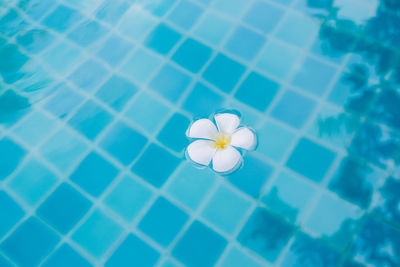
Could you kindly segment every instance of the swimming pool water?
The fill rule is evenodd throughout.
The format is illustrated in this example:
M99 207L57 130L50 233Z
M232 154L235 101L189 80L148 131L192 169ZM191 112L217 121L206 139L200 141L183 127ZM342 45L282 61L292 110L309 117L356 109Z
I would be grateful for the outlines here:
M207 266L238 267L275 266L380 266L400 266L400 2L395 0L65 0L4 0L0 6L0 266ZM228 176L219 176L208 169L198 169L185 159L184 150L188 143L185 132L192 119L207 117L218 109L233 109L241 112L244 124L256 129L259 139L258 149L245 155L243 168Z

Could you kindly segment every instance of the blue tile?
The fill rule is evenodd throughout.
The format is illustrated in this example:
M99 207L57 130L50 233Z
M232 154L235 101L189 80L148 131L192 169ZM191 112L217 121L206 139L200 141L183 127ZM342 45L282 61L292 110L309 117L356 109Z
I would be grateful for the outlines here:
M270 115L275 118L297 129L301 129L304 125L314 109L316 104L313 100L305 96L299 94L293 91L287 90L279 100L279 101L274 107Z
M147 81L158 68L162 64L162 60L159 56L155 55L147 50L140 47L128 60L121 68L121 72L126 75L132 78L139 83L143 83Z
M133 47L133 44L132 44L116 35L113 35L107 39L101 49L97 54L98 56L107 62L110 66L114 67L120 63L126 56Z
M18 2L18 7L29 17L34 20L38 20L43 17L46 13L54 7L54 6L58 3L51 0L34 0L30 1L22 1Z
M392 174L395 178L399 178L400 176L400 166L396 166L398 167L395 167L392 173Z
M163 197L159 197L153 205L152 205L138 225L138 229L153 239L158 243L165 247L169 245L173 241L184 225L188 219L188 215L182 210Z
M46 63L57 73L61 75L65 75L72 72L74 68L82 59L82 51L71 44L65 41L45 51L41 56Z
M375 195L376 202L374 204L373 212L384 218L389 221L393 222L400 225L400 211L398 208L400 204L400 197L398 193L400 192L400 184L399 180L392 177L387 177L383 185Z
M167 260L164 260L162 265L160 266L165 267L178 267L178 265L173 261L169 259L165 259Z
M294 223L300 221L302 218L303 214L307 212L311 200L317 190L304 180L286 172L281 172L273 183L270 189L264 196L262 200L269 208L278 214Z
M94 140L104 129L112 120L112 115L97 104L93 101L89 100L81 106L75 114L68 122L69 126L70 125L90 140Z
M316 182L320 182L324 177L330 167L336 156L336 153L306 138L302 138L298 143L294 149L290 157L286 163L286 166L295 171Z
M55 38L55 36L48 31L43 29L33 29L26 32L21 33L20 32L16 38L18 43L21 45L28 51L35 54L40 52L46 48L51 44L52 44Z
M295 133L292 131L276 123L271 121L266 121L260 129L257 129L258 139L258 146L257 151L262 154L276 161L280 162L285 154L288 150L291 145L294 141L295 137Z
M103 149L109 153L124 165L129 165L139 154L144 147L147 142L147 138L140 133L135 130L131 128L123 122L117 122L107 133L101 140L100 145Z
M292 70L295 66L297 62L301 57L301 51L297 48L276 40L270 40L266 45L263 51L260 58L257 63L257 68L281 79L286 79Z
M242 26L238 26L227 42L225 46L226 50L241 58L245 60L250 61L257 55L265 41L265 37L249 29Z
M201 21L195 29L194 34L201 39L214 45L217 46L222 42L224 38L227 34L232 26L232 22L229 21L211 12L207 12L203 17Z
M110 107L117 111L119 111L123 109L127 103L138 90L138 88L123 77L116 75L114 75L106 81L100 88L96 93L96 97L101 100Z
M318 31L318 23L311 18L307 16L293 12L289 15L285 17L285 21L281 24L276 34L277 38L289 43L300 47L304 47L311 43L317 35Z
M350 55L347 63L345 67L345 71L355 72L354 74L358 73L361 77L359 78L365 78L366 74L372 79L379 79L380 73L378 72L382 72L381 67L377 68L376 67L377 62L373 59L365 61L365 54L355 54ZM390 51L386 51L386 48L380 46L378 50L382 49L382 63L382 69L386 69L388 65L390 65L393 63L388 63L388 59L394 55ZM363 50L368 51L368 50L378 48L374 44L364 40L358 40L357 46L352 49ZM353 81L349 80L352 86L356 86Z
M204 72L203 76L205 80L216 86L217 88L226 93L231 92L243 74L245 70L245 66L222 54L218 54L209 65Z
M0 166L0 181L5 179L8 176L16 169L20 162L24 157L26 153L24 149L10 139L6 137L0 139L0 151L3 151L0 155L0 162L3 162Z
M11 44L3 45L3 43L0 47L0 57L3 59L0 63L0 73L3 78L4 82L9 83L13 83L21 79L23 73L19 72L22 66L27 62L29 58L19 50L18 46Z
M250 249L258 254L268 261L273 263L277 258L284 247L288 242L294 231L292 226L270 214L265 208L257 208L253 213L239 234L237 239L242 245Z
M127 1L123 0L105 0L102 5L98 8L96 14L95 13L96 18L109 24L114 25L122 18L123 14L127 11L129 7L129 3Z
M146 46L155 51L161 54L167 54L176 44L180 39L182 35L165 24L161 23L148 35L145 41Z
M13 132L26 143L32 146L35 146L45 139L49 135L56 125L56 122L50 118L42 112L31 112L26 118L23 123L19 124L18 126L14 128Z
M165 64L157 74L151 81L149 85L150 89L156 92L163 97L171 102L175 103L179 100L186 89L189 85L191 81L191 77L175 67L169 64Z
M27 27L27 23L15 9L9 8L7 12L4 12L1 18L0 19L0 32L4 35L8 37L11 37L18 33L19 29Z
M89 60L80 65L69 77L68 79L73 83L79 88L85 91L90 92L94 91L104 79L108 72L102 65L99 61L90 59Z
M149 13L145 10L139 7L137 8L133 8L129 9L122 19L118 26L118 30L126 37L130 38L137 41L142 39L146 35L157 25L157 21L155 17L154 17Z
M59 171L64 172L68 171L79 159L86 151L87 145L75 134L71 130L67 130L67 128L62 128L47 140L47 142L42 145L40 149L40 154L49 162L56 167Z
M323 105L319 111L314 116L311 123L308 126L307 133L312 136L319 139L325 143L335 147L340 150L344 150L347 149L349 143L355 132L361 124L359 117L349 114L344 113L341 109L327 105Z
M223 106L225 110L235 109L236 110L240 110L241 115L242 115L241 119L241 123L244 125L251 126L251 127L256 126L259 122L261 118L260 114L253 109L242 103L234 99L233 99L225 101Z
M96 152L92 152L87 156L85 157L75 171L71 174L70 179L80 187L86 191L90 194L96 197L100 196L103 192L114 179L118 173L118 170L110 163L100 155Z
M212 0L194 0L201 3L205 5L206 5L210 4Z
M165 105L154 98L145 92L141 92L134 100L127 110L124 115L127 119L138 125L146 131L150 133L153 133L160 127L161 123L165 121L167 117L169 112L169 108Z
M165 191L174 199L182 204L186 207L192 210L196 210L202 202L205 197L215 182L216 180L216 175L210 170L204 169L200 169L196 168L193 164L187 162L184 165L174 177L172 177Z
M218 266L225 267L241 267L245 266L252 267L260 267L264 266L262 263L258 262L249 255L243 250L238 248L239 247L233 246L225 256L221 262L222 263Z
M71 239L75 242L91 255L97 259L101 258L110 248L118 239L122 233L123 229L119 224L114 221L100 210L95 210L90 216L73 234Z
M105 36L108 31L109 30L97 22L93 20L86 20L81 23L70 33L69 33L67 37L79 45L86 47L96 43L98 41L103 37Z
M278 23L281 19L284 13L283 9L274 5L269 4L262 1L256 1L252 6L247 12L244 17L243 21L257 29L266 33L270 32L276 27Z
M382 92L379 96L377 101L372 106L371 117L378 121L383 123L391 127L395 128L400 129L400 112L398 108L400 105L400 93L393 90L382 90Z
M130 222L134 219L150 200L153 194L151 190L146 186L138 182L136 179L129 176L125 176L112 190L104 199L104 203L126 221Z
M366 20L376 13L376 8L375 4L371 1L367 1L368 5L362 2L355 2L347 9L356 9L353 20L354 20L360 24L365 21L366 21L365 30L365 34L368 34L370 38L381 42L382 43L390 45L395 45L395 46L399 45L399 40L395 39L387 38L376 33L376 31L385 27L387 21L391 21L391 23L398 23L399 19L398 14L393 14L389 12L396 8L397 5L385 4L387 12L382 12L382 18L375 20ZM351 15L346 15L349 17Z
M300 0L294 3L294 8L298 10L307 14L310 13L310 16L312 11L315 8L315 12L320 11L321 13L325 11L323 9L329 10L328 9L332 8L333 3L329 0L318 0L311 2L306 1L308 0ZM354 10L355 5L349 5L345 7L348 8L349 6L351 10L352 8L355 16L359 11ZM369 0L365 1L363 2L365 3L361 3L361 6L364 6L364 4L368 4ZM342 7L342 4L338 2L337 5ZM292 1L293 0L285 1L287 0L283 0L281 1L288 2ZM353 2L358 4L358 1ZM346 15L343 16L346 17Z
M1 243L0 248L11 260L19 266L36 266L50 253L60 240L60 237L51 229L34 217L30 217L24 222L5 240Z
M266 110L274 98L279 89L280 85L277 83L263 76L256 72L251 72L245 79L238 89L235 94L235 98L244 103L262 112Z
M44 262L42 266L46 267L50 267L54 266L63 267L77 266L82 267L89 267L93 265L87 261L89 260L86 259L76 251L69 245L65 243L50 255L48 259Z
M234 185L244 192L257 199L259 196L265 183L269 178L273 172L273 168L268 164L257 158L249 154L244 157L244 163L243 167L236 172L228 176L228 180ZM250 183L248 179L250 177L252 177L252 181Z
M228 187L221 185L214 193L201 213L202 217L213 225L220 230L230 235L234 234L235 231L245 216L250 207L251 203L246 199Z
M0 255L0 266L5 267L12 267L16 265L13 264L1 254Z
M215 0L212 7L227 15L236 18L240 17L246 7L248 3L248 1L244 0Z
M342 266L345 267L363 267L366 266L358 262L351 260L346 260L343 264Z
M333 29L332 27L327 27L321 26L319 35L322 37L316 39L312 46L310 50L313 54L319 57L329 61L335 64L340 64L344 61L346 53L345 55L342 50L349 51L353 49L356 39L356 37L349 33L344 33L337 29ZM333 44L329 44L323 40L324 37L331 38L334 34L337 41Z
M63 32L64 32L79 22L83 17L79 12L75 10L63 5L59 5L57 8L44 19L43 24L44 25L56 31Z
M156 187L161 187L180 163L180 159L176 157L172 154L163 148L155 144L151 144L145 151L138 160L133 166L132 171L151 184Z
M19 220L23 217L25 213L23 209L6 193L2 190L0 192L0 215L2 219L0 222L0 238L3 238L6 233L15 225L16 225Z
M371 217L367 217L354 243L351 252L355 259L358 259L372 266L382 266L386 265L391 266L396 266L400 265L400 254L396 252L400 251L400 233L398 229Z
M144 7L148 10L154 15L158 17L162 17L163 16L169 11L176 1L177 0L160 0L160 1L152 3L149 3Z
M222 104L224 99L222 95L212 90L201 82L198 82L194 87L189 94L182 105L182 108L194 116L199 117L204 117L208 116L217 110L222 108Z
M201 69L206 63L210 57L212 53L212 49L209 47L193 39L189 38L184 41L179 47L175 53L172 57L172 60L191 72L198 73Z
M31 93L35 91L40 92L38 98L47 96L51 93L46 90L42 90L45 88L49 88L53 86L56 82L56 80L53 73L48 71L48 69L44 67L44 64L39 64L35 61L31 61L22 68L21 73L15 73L16 76L21 75L21 79L18 82L18 88L24 88L23 91Z
M66 183L63 183L43 202L37 210L37 215L54 228L61 233L64 234L68 233L80 220L87 212L90 208L92 204L89 200L71 186Z
M340 259L340 254L328 246L316 239L314 239L302 233L301 233L296 236L294 243L291 246L289 252L285 256L282 264L283 266L304 267L322 266L331 267L338 266Z
M172 255L175 257L187 266L192 267L203 267L214 266L220 256L225 248L227 241L221 236L203 224L196 220L185 232L172 251Z
M203 11L203 9L198 5L190 1L186 0L182 0L179 4L175 6L174 10L170 13L166 20L168 20L179 27L183 28L185 30L189 30L194 25L201 15Z
M126 267L133 266L150 267L154 266L158 260L160 256L159 252L157 251L138 237L132 234L129 234L122 243L111 256L105 264L106 267Z
M62 118L66 117L69 114L79 105L83 102L83 96L79 94L75 91L65 84L60 84L51 89L55 92L47 101L44 105L44 108L55 116Z
M185 133L190 123L189 119L181 113L174 113L161 130L157 136L157 139L166 146L172 149L177 152L182 152L184 148L188 145L188 140Z
M318 200L316 205L311 212L311 214L305 222L303 226L308 232L313 233L313 236L322 238L334 245L340 250L344 250L351 242L355 231L357 231L360 217L362 216L363 212L355 206L350 205L349 203L330 194L323 194Z
M324 63L311 58L307 58L300 69L294 77L292 81L293 85L298 87L305 91L309 92L318 96L322 96L327 89L336 71L335 68Z
M377 165L382 168L386 168L393 160L396 156L400 148L400 135L392 130L388 128L381 125L377 125L368 123L366 123L358 129L354 138L350 146L349 151L354 154L369 161L369 162Z
M342 161L335 174L328 185L329 189L337 193L340 197L357 205L363 208L368 208L371 203L374 192L381 179L386 176L383 172L373 169L365 164L352 158L344 158Z
M49 170L41 163L34 159L30 159L16 174L13 179L9 182L7 186L24 201L29 205L32 206L39 202L40 199L55 185L58 180L58 178L54 173Z
M29 99L19 94L12 90L6 90L4 93L0 94L0 124L4 125L7 129L15 124L27 114L31 105Z

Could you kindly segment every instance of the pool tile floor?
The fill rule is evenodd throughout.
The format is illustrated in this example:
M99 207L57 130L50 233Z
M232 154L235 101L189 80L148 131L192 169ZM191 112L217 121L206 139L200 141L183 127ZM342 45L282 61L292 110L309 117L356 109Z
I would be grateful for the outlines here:
M379 0L330 1L320 0L93 0L78 1L56 0L7 0L0 7L0 266L158 266L219 267L302 266L400 266L400 156L400 59L400 5L397 1ZM259 141L258 149L245 155L243 168L228 176L220 176L207 169L198 169L185 159L184 149L188 142L184 134L191 121L223 109L237 109L242 113L243 123L257 130Z

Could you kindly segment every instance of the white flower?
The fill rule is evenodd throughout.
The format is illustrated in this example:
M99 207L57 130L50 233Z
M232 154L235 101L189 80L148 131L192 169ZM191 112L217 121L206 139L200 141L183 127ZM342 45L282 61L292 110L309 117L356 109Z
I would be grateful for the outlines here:
M240 119L237 115L230 113L221 113L214 116L217 127L210 119L200 119L196 121L191 125L186 133L188 137L199 139L191 143L187 148L187 156L195 163L205 166L209 166L212 161L212 169L220 173L229 173L235 170L239 167L242 161L242 156L238 149L250 150L255 148L257 141L255 133L250 129L246 127L239 127Z

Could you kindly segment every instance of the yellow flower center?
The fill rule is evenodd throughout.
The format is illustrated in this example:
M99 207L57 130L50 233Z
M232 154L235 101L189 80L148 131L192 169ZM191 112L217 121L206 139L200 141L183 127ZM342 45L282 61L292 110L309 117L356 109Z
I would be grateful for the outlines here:
M228 146L231 141L231 138L229 136L221 135L216 138L215 139L215 143L213 145L214 148L220 149L224 149Z

